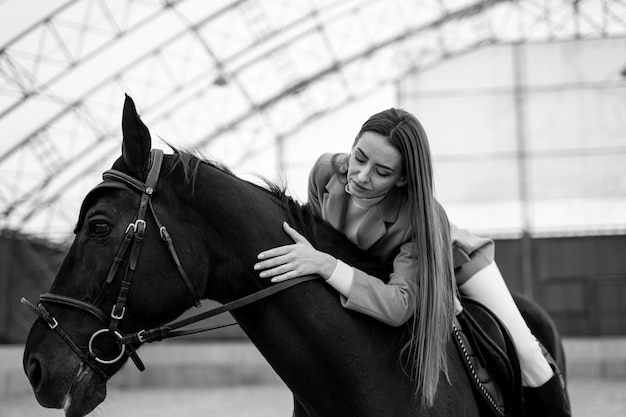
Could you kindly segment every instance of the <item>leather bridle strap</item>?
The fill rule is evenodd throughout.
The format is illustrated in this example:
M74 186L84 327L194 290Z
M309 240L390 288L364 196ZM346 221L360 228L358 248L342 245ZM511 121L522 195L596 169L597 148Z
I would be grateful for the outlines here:
M75 299L74 298L50 293L45 293L40 295L40 302L50 302L76 308L87 312L99 320L102 324L106 324L108 318L101 309L97 308L92 304Z
M197 333L214 329L214 327L199 329L174 331L189 325L245 306L302 283L320 278L316 275L309 275L285 281L284 281L234 301L193 316L161 326L150 329L145 329L135 333L123 335L119 342L123 344L142 343L147 343L155 341Z
M155 212L151 200L149 206L156 224L159 229L159 233L162 241L166 243L172 259L173 260L178 271L185 284L192 296L196 307L201 307L201 302L197 292L193 286L185 271L174 247L173 241L166 228L159 220Z
M131 282L137 262L140 248L142 244L146 225L145 221L147 209L149 209L158 228L161 239L166 243L170 254L183 281L190 293L197 308L201 306L200 297L187 275L183 267L166 227L161 223L154 209L151 198L154 193L163 157L162 150L153 149L153 164L145 184L122 172L114 170L109 170L103 173L103 179L107 182L117 183L127 187L131 190L141 193L141 200L135 223L131 223L127 232L131 231L135 241L132 247L127 270L127 277L123 281L121 285L125 285L125 281ZM121 262L124 252L128 248L123 246L114 261ZM114 277L119 265L114 263L108 277ZM116 315L123 314L119 307L116 311ZM118 302L123 300L118 300L117 305L125 305ZM121 292L119 296L126 296Z
M152 151L152 165L147 176L141 195L140 203L133 229L134 227L134 240L132 245L127 267L120 285L120 289L116 303L111 313L111 320L109 324L109 331L112 333L116 332L119 323L122 319L124 315L126 302L138 261L140 250L142 246L146 227L146 213L156 186L160 172L163 159L163 151L156 149ZM116 176L126 179L125 183L135 185L134 183L128 181L128 177L125 174Z
M46 322L50 328L56 332L77 356L96 373L105 380L109 380L110 376L97 366L93 356L86 354L81 348L80 349L61 327L56 319L52 316L41 302L36 306L23 297L20 302ZM87 305L78 306L77 302L80 303L80 301L60 296L55 296L57 302L66 303L75 307L83 308L101 320L106 324L106 317L101 311L93 309ZM47 295L43 293L42 298Z
M104 284L102 285L98 295L94 301L93 304L97 306L100 305L110 286L113 281L117 275L118 271L124 260L125 254L134 237L134 228L130 228L130 224L125 233L122 243L119 248L107 275L107 277Z

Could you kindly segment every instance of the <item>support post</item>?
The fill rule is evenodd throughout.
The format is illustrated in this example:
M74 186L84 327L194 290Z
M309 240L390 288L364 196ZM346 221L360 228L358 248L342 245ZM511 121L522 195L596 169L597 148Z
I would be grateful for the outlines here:
M525 72L526 66L525 55L526 51L524 42L513 43L513 63L516 133L517 153L518 187L522 227L521 250L521 267L522 291L526 296L533 297L533 270L531 228L531 205L529 177L528 144L526 134L526 116L525 112L526 96L526 87Z

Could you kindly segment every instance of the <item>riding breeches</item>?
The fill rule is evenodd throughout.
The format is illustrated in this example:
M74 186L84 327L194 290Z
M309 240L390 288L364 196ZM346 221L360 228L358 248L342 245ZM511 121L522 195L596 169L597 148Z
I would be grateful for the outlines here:
M461 294L484 305L489 309L505 324L513 339L519 357L522 376L522 382L524 386L539 387L549 380L554 374L552 369L544 357L537 340L530 330L517 307L496 264L493 262L486 267L479 271L458 288Z

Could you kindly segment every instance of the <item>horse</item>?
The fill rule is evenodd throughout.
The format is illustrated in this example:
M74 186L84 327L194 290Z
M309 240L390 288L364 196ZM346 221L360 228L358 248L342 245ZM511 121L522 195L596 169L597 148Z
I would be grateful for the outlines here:
M81 206L73 242L49 290L36 306L25 302L37 315L25 343L23 367L38 402L46 408L63 408L67 417L83 417L105 399L107 381L130 359L142 370L137 350L144 343L166 338L177 325L168 324L203 299L212 299L224 305L237 304L230 314L294 395L294 417L343 416L479 416L491 413L478 401L462 360L451 340L446 347L449 365L447 377L442 374L433 406L424 406L412 380L401 367L400 354L408 329L392 327L342 307L337 293L315 277L306 277L282 287L260 278L253 268L258 253L265 249L291 243L280 225L286 220L315 246L373 275L385 277L390 268L351 244L345 236L274 186L260 186L237 177L224 166L175 149L174 155L152 150L150 132L138 115L133 99L126 95L122 117L122 154L103 175L104 181L87 194ZM564 370L561 341L549 317L541 314L541 307L529 301L522 307L537 319L531 324Z

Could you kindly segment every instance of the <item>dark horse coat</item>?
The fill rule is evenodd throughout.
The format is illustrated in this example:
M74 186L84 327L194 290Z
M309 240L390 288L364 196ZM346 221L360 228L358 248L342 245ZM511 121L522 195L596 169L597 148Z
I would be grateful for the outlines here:
M108 314L123 293L125 312L115 325L122 335L159 325L174 319L195 303L189 288L203 298L209 298L225 303L255 292L272 284L259 278L253 268L257 253L267 248L290 243L280 224L286 220L316 246L372 274L385 275L385 266L375 263L331 227L279 193L245 182L221 168L186 154L166 155L146 216L146 230L135 254L132 249L119 264L133 266L133 277L127 295L122 287L124 268L110 269L145 197L122 187L101 187L90 193L83 203L74 241L50 289L57 302L42 298L42 304L54 319L45 316L34 322L26 343L23 364L37 399L45 407L64 408L67 416L83 416L105 399L107 379L117 372L127 358L108 364L92 364L88 354L83 359L58 332L60 328L83 354L97 330L110 326L83 304L89 304ZM399 354L407 329L389 327L363 315L342 308L337 293L318 280L303 283L232 313L247 335L294 394L294 416L394 416L480 416L484 411L476 399L460 359L451 341L447 346L449 361L449 381L441 377L434 406L423 409L412 383L401 370ZM150 134L139 118L132 100L127 97L123 117L123 152L112 168L135 178L141 187L150 168ZM166 226L190 285L184 284L153 214ZM541 316L537 324L547 331L532 328L555 353L560 344L551 324ZM116 352L116 337L104 330L97 339L110 338L92 351L104 357L108 351Z

